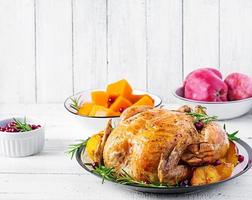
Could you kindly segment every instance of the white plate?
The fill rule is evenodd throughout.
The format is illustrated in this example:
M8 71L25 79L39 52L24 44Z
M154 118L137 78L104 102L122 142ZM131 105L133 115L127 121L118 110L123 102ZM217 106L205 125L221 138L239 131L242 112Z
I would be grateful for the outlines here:
M117 123L119 121L120 117L95 117L78 115L74 109L70 106L72 102L70 98L79 98L80 96L80 102L91 102L91 92L96 91L105 91L105 89L89 89L91 90L87 90L80 92L79 92L69 97L65 100L64 105L69 114L81 125L83 126L85 136L90 136L104 129L108 120L113 118L113 123ZM156 95L146 92L138 90L133 90L133 94L147 94L153 98L154 100L154 107L158 107L162 102L161 98Z

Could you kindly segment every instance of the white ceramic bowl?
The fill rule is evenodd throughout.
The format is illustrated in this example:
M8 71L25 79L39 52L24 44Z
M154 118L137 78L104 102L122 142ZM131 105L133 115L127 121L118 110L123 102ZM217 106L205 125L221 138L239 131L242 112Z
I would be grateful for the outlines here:
M29 118L25 118L28 124L32 124L41 125L41 127L37 129L25 132L1 132L0 130L0 155L8 157L22 157L32 155L38 153L43 149L45 136L44 131L44 125L40 122L38 120L34 120ZM10 119L5 119L0 121L0 125L1 127L14 120L12 119L14 118L8 118ZM17 119L21 121L25 120L24 119L23 117L14 117Z
M74 109L70 106L72 102L71 98L80 98L80 102L91 102L91 98L90 93L93 91L104 91L104 89L95 89L91 90L87 90L80 92L77 93L69 97L65 100L64 105L69 114L77 121L83 126L84 130L86 136L89 136L102 130L105 128L106 124L109 119L113 119L113 123L117 123L119 121L120 117L95 117L78 115ZM162 102L161 98L155 95L150 93L137 90L134 90L133 93L136 94L147 94L153 98L154 100L154 105L155 107L160 106Z
M193 106L200 105L207 108L207 111L208 115L213 116L218 116L218 120L223 120L235 118L243 115L250 111L252 107L252 97L246 99L234 101L220 102L209 102L199 101L187 99L183 97L184 95L183 88L181 87L173 91L173 94L179 103L185 105Z

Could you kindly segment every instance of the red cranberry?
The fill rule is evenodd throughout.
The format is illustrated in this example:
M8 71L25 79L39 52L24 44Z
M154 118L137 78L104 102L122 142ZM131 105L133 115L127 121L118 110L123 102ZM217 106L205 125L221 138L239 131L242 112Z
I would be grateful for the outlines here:
M114 101L114 99L110 97L108 100L109 103L113 103Z
M119 111L121 114L124 110L125 109L121 107L120 109L119 107Z
M181 182L180 181L180 186L187 187L189 186L189 181L187 179L185 180Z
M244 161L244 156L242 155L238 155L238 160L240 163Z
M15 129L13 128L9 128L8 127L7 132L15 132Z
M98 165L98 162L93 162L95 163L91 163L93 164L91 165L94 170L97 166L98 168L99 163Z
M1 130L0 131L5 132L6 130L6 128L5 127L1 127Z
M205 124L201 121L197 122L194 123L194 124L197 130L199 130L199 131L203 129L204 125Z
M7 128L12 128L10 127L16 126L16 122L11 122L6 125Z
M214 166L216 166L222 164L221 160L216 160L214 164Z
M33 129L31 130L33 130L37 129L37 125L32 124L32 125L29 126Z
M17 125L16 122L10 122L9 125L12 126L16 126Z

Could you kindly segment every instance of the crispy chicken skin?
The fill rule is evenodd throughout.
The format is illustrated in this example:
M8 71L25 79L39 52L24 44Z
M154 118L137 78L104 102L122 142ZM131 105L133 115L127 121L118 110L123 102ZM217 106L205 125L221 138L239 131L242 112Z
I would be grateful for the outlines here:
M103 152L103 158L105 166L114 168L119 174L123 169L134 178L139 181L154 182L161 182L173 185L187 178L190 172L189 165L200 165L206 162L212 162L226 154L228 146L228 141L225 134L218 125L212 122L206 125L202 131L198 132L194 125L194 118L186 113L191 110L187 107L180 108L178 111L172 111L161 108L153 108L145 106L143 107L131 107L125 110L122 116L122 120L116 128L109 135L105 144ZM185 164L180 164L182 159Z

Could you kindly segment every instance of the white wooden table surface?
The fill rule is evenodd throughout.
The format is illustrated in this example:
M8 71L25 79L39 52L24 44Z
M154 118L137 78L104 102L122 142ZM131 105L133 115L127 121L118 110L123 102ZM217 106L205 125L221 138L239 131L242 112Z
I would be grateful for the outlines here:
M86 199L118 199L122 200L131 199L213 199L217 200L220 199L237 200L252 199L252 170L240 177L234 180L224 184L216 188L194 194L176 195L166 195L148 194L124 190L109 183L101 184L101 180L87 173L79 166L75 160L71 160L65 154L68 145L75 142L75 140L87 138L86 137L84 128L79 127L73 119L69 118L68 114L66 113L62 104L32 104L27 105L13 104L0 104L0 117L13 116L20 114L28 116L33 116L42 119L47 123L46 130L46 140L44 150L39 154L34 156L22 158L10 158L0 157L0 199L8 200L9 199L24 199L28 200L45 199ZM225 122L229 130L240 129L239 137L243 139L252 145L252 113L243 117Z

